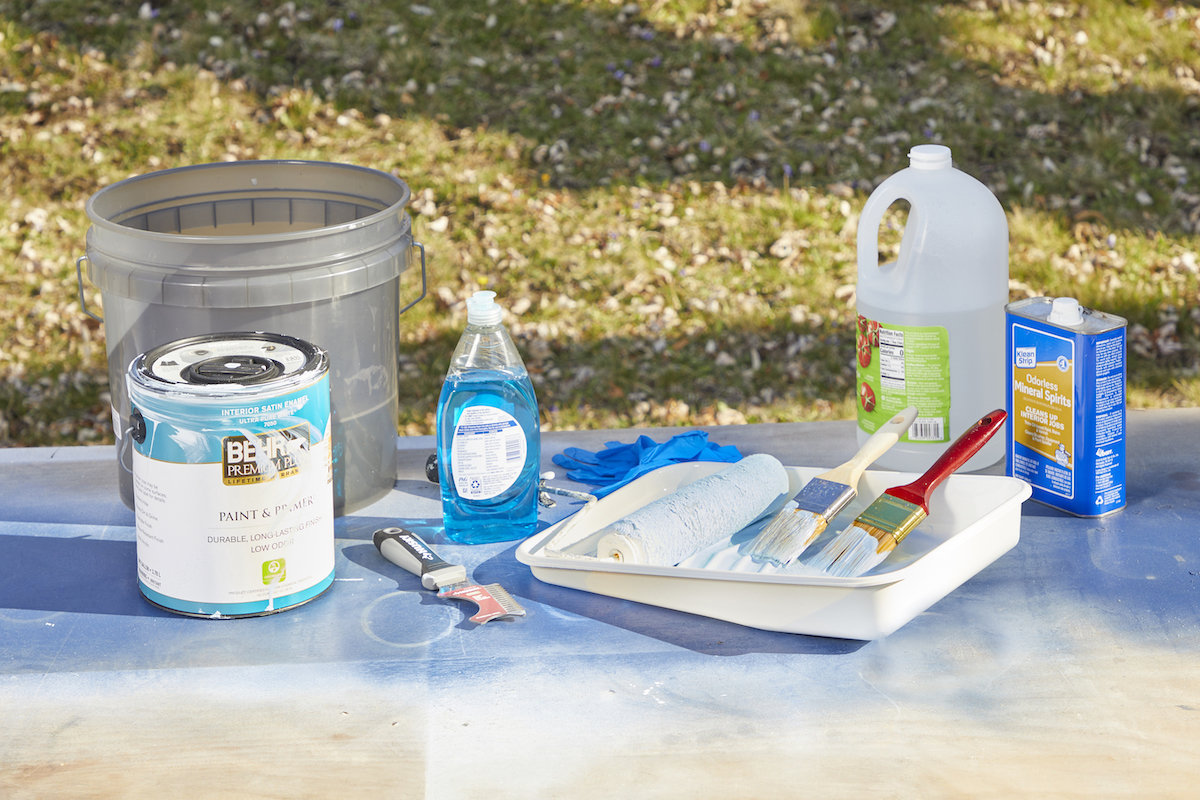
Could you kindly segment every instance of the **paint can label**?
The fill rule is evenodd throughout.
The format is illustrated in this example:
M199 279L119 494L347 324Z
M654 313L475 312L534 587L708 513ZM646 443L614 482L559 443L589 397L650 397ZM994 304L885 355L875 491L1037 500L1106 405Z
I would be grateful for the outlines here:
M203 392L168 368L170 392L162 392L148 380L134 380L131 368L130 396L143 427L132 439L139 585L146 598L169 610L197 616L242 616L272 613L312 599L332 584L334 563L331 439L328 369L308 375L302 367L284 375L286 380L239 387L205 384ZM211 360L254 345L241 340L214 342L187 345L186 352L201 350ZM182 361L178 350L158 359ZM294 353L281 355L283 364ZM155 373L156 362L145 369Z
M1052 298L1034 298L1012 303L1007 307L1008 399L1007 473L1031 483L1033 499L1078 516L1097 517L1122 509L1126 502L1125 459L1125 319L1069 304L1072 314L1056 319Z

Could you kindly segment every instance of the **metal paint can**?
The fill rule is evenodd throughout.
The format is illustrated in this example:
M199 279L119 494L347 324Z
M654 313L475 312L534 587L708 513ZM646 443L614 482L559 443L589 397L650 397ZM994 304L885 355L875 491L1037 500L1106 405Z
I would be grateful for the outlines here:
M330 432L329 360L325 351L301 339L276 334L241 332L203 335L172 342L136 357L126 371L132 408L129 435L136 502L137 566L140 591L151 603L179 614L214 618L256 616L278 612L314 599L332 585L334 577L333 495Z
M1006 308L1008 401L1007 474L1029 482L1033 499L1076 516L1097 518L1120 510L1126 505L1126 319L1083 307L1073 299L1037 297L1010 303Z

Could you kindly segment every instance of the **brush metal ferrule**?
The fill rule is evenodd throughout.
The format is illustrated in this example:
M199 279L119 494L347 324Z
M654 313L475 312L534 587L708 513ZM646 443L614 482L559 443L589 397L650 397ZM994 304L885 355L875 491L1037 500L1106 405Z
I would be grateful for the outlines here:
M846 507L856 494L855 489L844 484L819 478L812 478L803 488L795 499L800 510L808 511L823 517L829 520Z
M856 522L871 526L888 534L897 545L927 517L926 513L920 506L884 493L879 497L857 518Z

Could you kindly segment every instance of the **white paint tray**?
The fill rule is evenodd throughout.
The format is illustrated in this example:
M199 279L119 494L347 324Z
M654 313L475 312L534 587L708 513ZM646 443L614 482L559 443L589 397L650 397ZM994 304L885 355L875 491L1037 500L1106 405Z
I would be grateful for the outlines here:
M1018 544L1022 503L1032 494L1028 483L1005 476L952 475L936 490L930 502L930 514L878 568L856 579L804 573L802 565L769 574L693 567L694 557L673 568L547 555L545 547L557 533L581 515L559 548L572 555L593 556L603 528L646 504L730 465L722 463L693 462L669 465L642 476L587 508L524 541L516 551L517 560L530 566L535 577L547 583L683 611L765 630L868 641L891 634ZM800 557L807 560L887 488L912 482L918 475L898 472L866 471L859 482L857 498L830 524L829 530ZM825 468L789 467L790 497ZM703 552L747 542L765 522L765 518Z

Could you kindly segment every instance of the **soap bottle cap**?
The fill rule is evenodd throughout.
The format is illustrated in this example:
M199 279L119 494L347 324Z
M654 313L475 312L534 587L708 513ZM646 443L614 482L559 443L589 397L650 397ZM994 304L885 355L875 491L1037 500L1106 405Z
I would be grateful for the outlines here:
M468 324L483 326L492 326L500 324L502 319L502 311L500 307L494 300L496 292L483 290L475 292L467 301Z
M945 145L929 144L915 145L909 152L910 166L915 169L928 170L950 169L952 165L951 149Z
M1076 299L1067 297L1053 298L1051 311L1048 318L1048 322L1065 326L1077 326L1083 322L1083 317L1080 305Z

